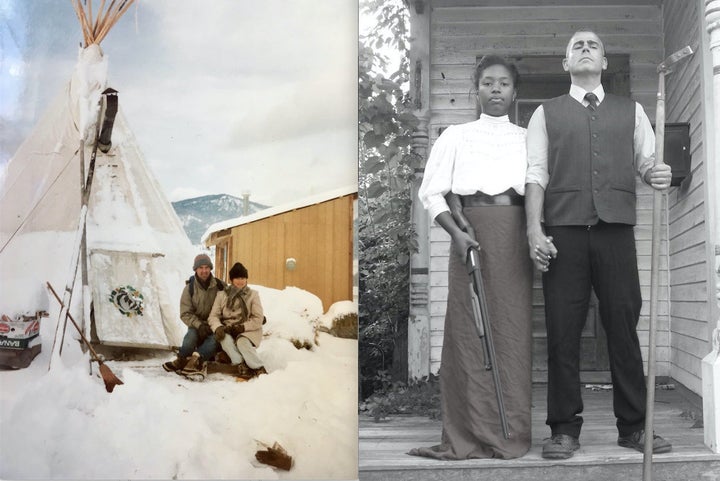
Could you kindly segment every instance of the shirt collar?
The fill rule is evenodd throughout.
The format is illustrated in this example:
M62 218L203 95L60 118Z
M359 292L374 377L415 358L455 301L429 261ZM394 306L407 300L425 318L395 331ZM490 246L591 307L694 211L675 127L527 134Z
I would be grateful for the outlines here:
M509 121L509 116L507 115L497 117L488 115L483 113L481 113L480 118L477 120L481 120L493 123L508 123Z
M569 95L577 101L583 104L584 97L588 92L582 88L571 83ZM598 100L598 104L602 103L605 95L604 89L601 83L599 86L595 88L592 92L597 96Z

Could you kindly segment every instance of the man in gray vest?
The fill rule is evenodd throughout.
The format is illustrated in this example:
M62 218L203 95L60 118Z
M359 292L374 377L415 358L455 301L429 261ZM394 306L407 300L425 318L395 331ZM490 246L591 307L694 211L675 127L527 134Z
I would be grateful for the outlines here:
M543 458L568 459L579 447L583 408L579 374L580 339L586 318L592 287L598 296L600 315L607 337L619 445L643 452L646 391L641 353L636 329L642 303L637 266L635 241L633 227L636 221L635 174L655 189L668 189L671 179L670 166L654 166L655 135L642 107L630 99L605 93L601 81L601 73L607 66L603 43L593 31L575 32L568 44L563 67L571 76L570 93L545 102L534 112L527 129L528 167L526 178L526 212L530 257L543 275L548 351L548 410L546 422L553 436L543 445ZM654 436L653 453L669 452L672 446L659 436Z

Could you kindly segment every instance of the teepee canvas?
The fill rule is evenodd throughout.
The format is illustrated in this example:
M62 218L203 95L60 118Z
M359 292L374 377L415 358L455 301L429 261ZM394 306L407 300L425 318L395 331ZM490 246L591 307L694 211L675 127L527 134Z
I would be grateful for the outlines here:
M185 331L178 312L180 294L195 254L178 218L146 164L136 141L122 114L122 94L107 88L107 60L98 44L112 26L133 1L113 2L104 12L102 5L95 21L90 4L87 11L75 0L73 4L83 27L85 45L79 52L77 65L67 88L47 110L29 137L20 147L3 172L0 190L0 273L3 289L0 310L7 320L42 311L51 311L49 322L58 322L58 332L63 329L64 319L61 312L53 319L59 303L47 293L47 281L69 305L69 311L75 319L82 319L86 336L99 343L123 346L164 347L179 346ZM110 127L112 131L108 149L97 144L100 131ZM109 113L112 109L111 96L117 97L120 107L113 119ZM88 194L83 202L83 188L89 184Z

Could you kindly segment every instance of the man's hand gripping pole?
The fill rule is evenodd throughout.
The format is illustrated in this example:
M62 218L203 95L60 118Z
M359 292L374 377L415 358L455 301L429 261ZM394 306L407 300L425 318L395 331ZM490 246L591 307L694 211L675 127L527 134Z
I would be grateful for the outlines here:
M467 250L466 266L470 279L469 287L474 319L477 332L482 342L484 351L485 369L492 372L502 432L505 439L510 437L504 405L501 383L495 352L483 284L479 252L478 248L472 247ZM477 240L474 229L462 212L462 203L458 194L450 193L445 196L453 218L460 229L468 234L473 240Z

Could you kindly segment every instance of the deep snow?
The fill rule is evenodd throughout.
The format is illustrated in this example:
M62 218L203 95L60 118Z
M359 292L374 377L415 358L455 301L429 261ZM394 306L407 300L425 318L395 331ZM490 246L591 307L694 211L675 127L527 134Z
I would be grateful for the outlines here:
M56 315L54 308L41 325L42 352L27 369L0 371L0 479L357 479L357 340L338 339L324 333L316 333L315 326L329 324L317 296L293 287L281 291L254 285L260 292L267 314L266 337L259 349L269 374L247 382L238 382L234 377L215 373L200 384L161 369L161 363L175 357L170 351L148 360L110 361L106 363L124 383L108 394L93 363L93 375L88 375L88 356L80 351L69 324L62 358L48 370ZM291 471L276 470L254 460L257 449L279 442L294 459ZM331 318L356 308L352 302L342 302L327 310ZM295 349L291 339L310 342L314 349Z

